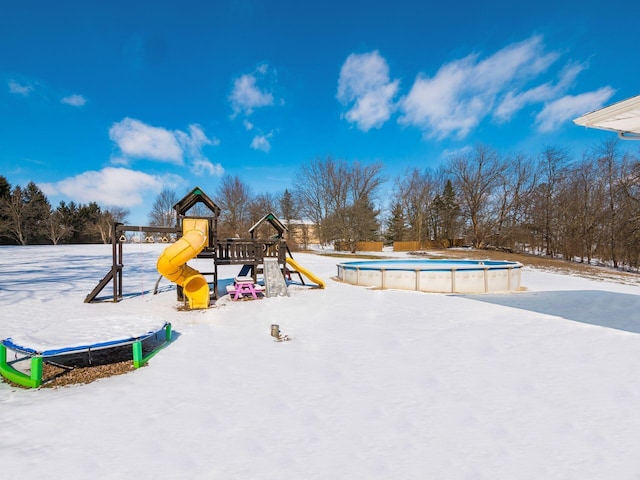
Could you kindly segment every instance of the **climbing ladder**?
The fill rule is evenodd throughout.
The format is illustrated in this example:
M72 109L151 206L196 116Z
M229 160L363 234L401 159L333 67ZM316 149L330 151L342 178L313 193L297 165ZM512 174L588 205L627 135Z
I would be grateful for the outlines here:
M283 296L289 296L289 294L286 283L277 258L263 258L264 271L263 274L266 293L266 297Z

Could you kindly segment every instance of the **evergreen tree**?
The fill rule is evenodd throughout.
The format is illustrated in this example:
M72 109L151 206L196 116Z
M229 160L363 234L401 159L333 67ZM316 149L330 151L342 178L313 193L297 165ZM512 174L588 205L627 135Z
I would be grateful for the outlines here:
M76 205L73 201L67 204L62 200L57 209L60 213L61 217L60 222L71 232L67 240L70 243L99 243L103 241L101 236L99 227L102 216L102 212L99 206L96 202L91 202L86 205L82 204Z
M390 216L387 222L387 226L386 241L391 242L404 241L407 234L407 225L405 213L401 202L395 202L392 207Z
M82 226L79 221L78 214L78 206L72 201L68 204L61 200L56 210L59 215L60 226L66 230L67 234L65 237L65 243L73 243L74 241L76 231L82 228Z
M437 195L434 200L433 205L438 221L436 232L436 239L440 238L448 240L449 246L453 246L455 237L457 232L457 226L459 222L460 212L460 207L456 200L456 195L451 180L447 179L442 194Z
M20 245L27 245L27 238L25 229L26 205L24 199L22 186L16 185L11 191L7 197L1 199L2 211L6 219L4 223L3 235L8 238L12 239L16 243Z
M21 245L46 242L47 237L47 224L51 209L47 198L35 183L31 182L24 188L17 186L10 191L8 182L2 177L5 181L0 183L0 200L1 224L0 233L4 236L12 239L17 243Z
M6 177L0 175L0 198L7 198L10 194L11 190L11 186Z
M298 207L294 201L292 193L286 188L279 200L280 214L282 215L282 219L286 226L290 229L291 219L292 220L295 219L299 216L299 211ZM290 230L287 232L287 236L291 234Z
M26 241L31 244L37 244L46 243L48 236L48 228L49 218L51 214L51 206L46 196L34 182L30 182L25 188L23 192L23 200L25 204L24 227L23 227L26 237Z
M287 222L296 219L300 219L301 215L301 208L300 204L296 199L291 191L286 188L279 199L279 212L283 219Z
M377 240L379 225L377 218L379 210L375 209L372 202L365 197L355 200L354 203L338 209L325 220L323 224L323 230L333 238L337 239L352 252L356 252L358 247L358 243L364 241L373 241Z
M100 224L103 214L103 213L99 205L95 202L90 202L89 204L80 206L79 211L80 222L82 227L78 236L78 243L101 243L103 240L100 234Z
M6 177L0 175L0 243L11 242L11 236L9 232L9 223L8 225L9 216L6 210L7 208L6 204L10 198L11 190L11 186Z

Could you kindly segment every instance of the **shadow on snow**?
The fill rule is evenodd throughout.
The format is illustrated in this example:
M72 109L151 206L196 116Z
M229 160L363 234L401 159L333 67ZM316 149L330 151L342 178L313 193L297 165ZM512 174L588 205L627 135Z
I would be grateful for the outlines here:
M570 320L635 333L640 333L640 317L635 315L631 316L630 312L640 312L640 296L621 293L592 290L583 290L581 291L560 291L526 292L510 295L463 295L464 298L561 317Z

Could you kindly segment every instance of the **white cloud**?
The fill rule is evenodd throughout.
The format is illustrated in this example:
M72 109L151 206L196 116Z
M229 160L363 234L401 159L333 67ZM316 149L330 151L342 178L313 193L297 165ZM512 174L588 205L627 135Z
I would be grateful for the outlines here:
M251 148L257 150L265 152L269 152L271 148L271 145L269 140L273 135L272 131L271 133L264 135L258 135L254 137L251 143Z
M34 79L21 82L11 79L8 83L10 93L27 97L36 92L38 97L47 100L54 98L59 99L60 103L76 107L82 107L87 103L87 99L83 95L75 94L64 96L44 83Z
M511 82L517 80L527 80L547 70L559 57L559 52L545 53L543 41L541 36L534 36L524 41L509 45L482 61L475 63L471 72L473 75L472 79L476 88L484 88L494 91L498 91Z
M49 183L38 185L46 195L63 195L77 203L84 203L95 202L102 205L111 205L125 207L130 207L142 204L144 195L150 192L155 194L163 189L163 178L130 169L108 167L98 171L88 171L55 183Z
M167 188L179 191L188 189L191 185L191 183L180 176L176 174L167 173L162 175L158 177L162 184L163 188Z
M210 176L214 176L221 177L224 173L224 169L220 163L214 164L207 159L198 159L194 161L191 168L191 172L197 176L204 176L206 173Z
M229 98L233 111L233 118L240 113L247 115L252 114L254 109L261 107L270 106L274 105L274 98L272 93L268 92L264 86L258 84L270 83L270 71L267 65L263 64L258 67L253 74L245 74L234 80L233 84L233 88Z
M476 53L444 65L430 78L422 74L418 75L408 95L401 100L401 109L403 114L399 121L404 124L416 126L424 131L426 135L442 138L453 134L463 139L485 117L491 113L500 95L506 90L511 91L509 98L513 105L505 104L501 115L506 116L509 110L517 108L517 102L523 103L531 98L517 98L518 85L526 84L549 68L560 57L557 52L545 53L541 37L535 36L522 42L510 45L480 61ZM541 95L545 89L537 90L533 89L529 96Z
M202 157L201 150L205 145L214 145L214 141L218 144L220 142L216 139L209 139L200 126L196 124L189 125L189 134L178 130L174 132L177 142L193 157Z
M127 117L120 122L114 123L109 132L110 139L116 143L124 155L128 157L141 158L173 163L179 165L183 164L183 152L174 134L164 128L149 126L138 120Z
M33 90L33 86L22 85L17 82L13 80L9 80L8 84L10 93L21 95L27 97Z
M188 128L188 133L180 130L171 131L160 127L149 126L138 120L126 118L120 122L115 123L109 131L110 137L120 148L122 155L114 155L111 159L111 163L115 165L128 165L132 159L139 158L171 163L182 166L185 158L190 165L191 171L198 175L208 174L218 176L223 169L221 165L210 162L202 152L203 148L207 146L216 146L220 144L220 140L214 137L209 139L201 126L197 124L191 124Z
M251 131L254 127L253 123L252 123L245 119L243 123L247 131Z
M493 113L493 117L500 122L505 122L511 119L519 111L527 105L548 100L554 96L554 87L548 83L532 88L523 92L509 91L503 98Z
M130 165L130 161L126 157L118 156L112 156L110 159L110 163L113 165L124 166L128 166Z
M365 54L350 54L341 68L338 83L337 99L344 105L354 104L343 116L348 121L357 125L359 129L366 132L372 128L379 128L389 119L394 109L394 99L399 87L399 80L390 81L389 68L386 61L376 50Z
M83 95L75 94L68 96L64 97L59 101L63 104L65 104L76 107L80 107L85 105L87 101Z
M217 146L221 142L216 138L209 139L204 132L201 126L195 124L189 125L189 134L178 130L175 133L177 139L187 154L187 156L191 163L190 169L195 175L200 176L207 174L211 176L219 176L223 175L224 171L223 167L219 164L214 164L202 154L202 148L207 145Z
M497 121L508 121L520 110L530 104L545 102L563 95L573 84L576 78L587 66L584 64L573 63L566 66L560 74L560 78L555 85L550 82L537 86L521 92L514 90L509 91L502 99L500 103L494 111L493 116Z
M450 149L444 149L441 153L441 157L446 159L450 158L463 156L469 153L472 150L472 146L467 145L460 148Z
M553 101L546 104L542 110L536 117L536 123L539 131L544 132L552 131L565 122L591 111L601 108L613 95L616 92L612 88L607 86L594 91L576 95L568 95Z

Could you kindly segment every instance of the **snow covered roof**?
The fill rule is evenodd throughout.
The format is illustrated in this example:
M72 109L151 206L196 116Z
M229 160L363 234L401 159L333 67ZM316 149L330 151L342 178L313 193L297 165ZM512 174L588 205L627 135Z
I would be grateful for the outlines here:
M629 139L640 140L640 95L634 97L586 114L572 121L576 124L587 127L595 128L617 132L619 137L623 139Z

